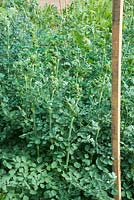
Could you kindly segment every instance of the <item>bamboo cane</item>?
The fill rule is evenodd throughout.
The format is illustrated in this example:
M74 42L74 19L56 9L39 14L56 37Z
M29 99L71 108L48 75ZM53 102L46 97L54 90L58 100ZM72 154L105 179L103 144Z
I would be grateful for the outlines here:
M122 40L122 28L123 8L123 0L113 0L113 9L112 14L113 12L112 23L112 152L114 160L113 163L113 169L117 177L116 181L116 185L118 192L118 194L114 196L115 200L121 200L121 181L120 162L120 103L121 83L121 60Z

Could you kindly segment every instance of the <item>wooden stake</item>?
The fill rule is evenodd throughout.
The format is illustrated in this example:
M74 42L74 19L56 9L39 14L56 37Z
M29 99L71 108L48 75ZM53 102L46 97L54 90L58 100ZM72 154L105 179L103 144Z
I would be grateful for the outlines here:
M115 200L121 200L121 183L120 164L120 103L121 83L121 60L122 40L122 28L123 8L123 0L113 0L113 7L112 30L112 151L114 160L113 163L113 168L115 173L117 177L116 183L118 192L118 195L115 195Z

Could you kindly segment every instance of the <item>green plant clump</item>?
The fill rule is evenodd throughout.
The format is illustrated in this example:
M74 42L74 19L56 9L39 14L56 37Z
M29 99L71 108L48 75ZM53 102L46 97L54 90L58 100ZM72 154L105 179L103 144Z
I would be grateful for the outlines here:
M111 129L111 20L111 1L101 0L96 1L90 0L76 1L67 9L59 13L53 6L46 6L42 11L35 1L15 0L4 0L0 2L0 135L0 200L113 200L113 195L117 193L115 186L115 181L116 177L112 170ZM122 163L122 200L134 200L134 195L134 105L134 58L133 54L134 50L134 13L133 0L126 0L124 9L123 40L122 97L121 149Z

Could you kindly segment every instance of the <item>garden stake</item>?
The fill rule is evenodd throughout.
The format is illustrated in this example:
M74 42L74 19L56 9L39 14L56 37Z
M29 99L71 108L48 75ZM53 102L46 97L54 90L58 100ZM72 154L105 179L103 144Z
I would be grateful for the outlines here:
M118 191L118 194L114 196L115 200L121 200L121 183L120 164L120 101L121 81L121 59L122 39L122 28L123 8L123 0L113 0L113 8L112 15L113 13L112 20L112 152L114 160L113 163L113 169L117 177L116 182L116 187Z

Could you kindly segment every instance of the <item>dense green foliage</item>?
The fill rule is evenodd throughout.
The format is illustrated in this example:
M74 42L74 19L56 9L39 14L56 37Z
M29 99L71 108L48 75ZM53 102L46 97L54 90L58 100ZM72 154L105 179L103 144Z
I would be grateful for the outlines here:
M102 0L95 1L91 0L83 0L82 2L75 3L67 10L62 13L58 13L56 9L52 7L45 7L42 12L34 1L28 4L25 0L3 0L0 4L0 121L0 200L90 200L112 200L113 196L116 192L114 184L116 176L112 171L111 138L111 22L111 5L110 1ZM124 11L124 22L123 29L124 33L123 42L122 95L122 124L121 129L122 135L121 139L122 171L122 195L124 200L134 199L134 108L134 58L133 54L134 50L134 9L132 1L126 0Z

